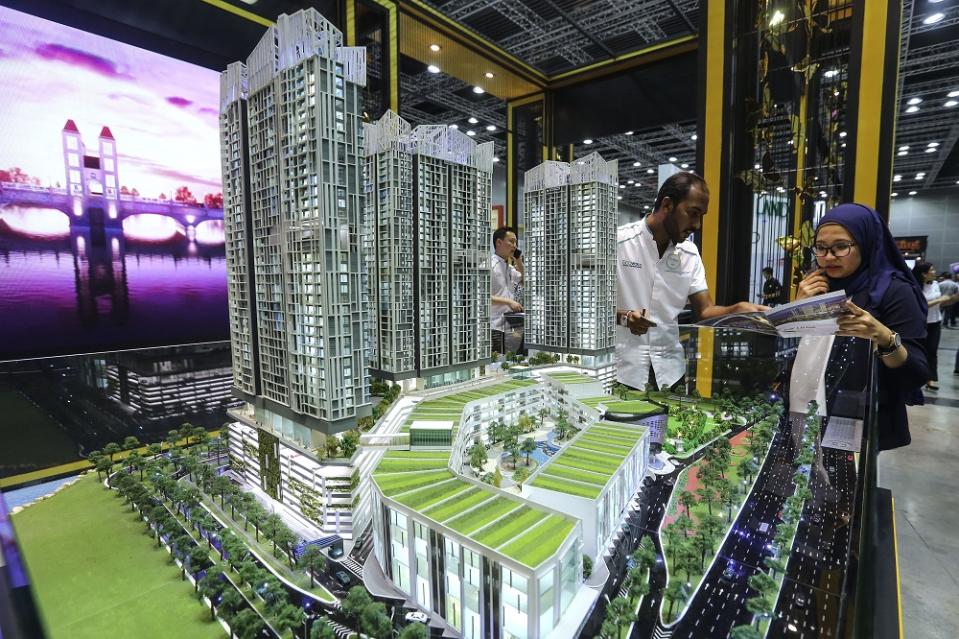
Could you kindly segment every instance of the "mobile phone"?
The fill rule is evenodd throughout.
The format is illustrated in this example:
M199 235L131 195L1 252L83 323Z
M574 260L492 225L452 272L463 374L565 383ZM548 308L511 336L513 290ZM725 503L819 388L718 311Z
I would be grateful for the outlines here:
M521 256L521 250L517 248L518 249L514 249L513 258L515 259L519 259Z

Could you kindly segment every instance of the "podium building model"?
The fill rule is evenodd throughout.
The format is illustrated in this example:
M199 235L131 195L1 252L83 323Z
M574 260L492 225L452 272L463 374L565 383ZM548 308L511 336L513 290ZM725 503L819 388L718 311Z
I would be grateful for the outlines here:
M414 128L390 110L378 122L364 125L366 146L366 250L372 311L372 375L393 381L420 378L430 387L469 380L490 357L490 241L489 220L494 143L478 144L460 131L441 125L422 125Z
M593 153L572 163L546 161L525 173L526 246L527 250L525 281L528 349L579 356L584 366L595 368L611 368L614 348L614 320L616 273L617 161L603 161L599 154Z

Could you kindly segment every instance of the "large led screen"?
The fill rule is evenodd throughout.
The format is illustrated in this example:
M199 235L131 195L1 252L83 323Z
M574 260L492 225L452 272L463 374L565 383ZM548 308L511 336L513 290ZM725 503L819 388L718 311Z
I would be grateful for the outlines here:
M218 128L218 73L0 6L0 360L229 339Z

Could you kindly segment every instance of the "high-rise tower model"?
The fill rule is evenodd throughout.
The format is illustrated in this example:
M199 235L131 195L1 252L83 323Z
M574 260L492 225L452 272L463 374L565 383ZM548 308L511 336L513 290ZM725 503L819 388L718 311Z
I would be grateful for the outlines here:
M490 245L489 216L494 143L478 144L458 130L440 125L424 125L413 128L394 112L387 112L377 123L365 125L366 155L366 244L372 309L372 375L395 381L422 377L427 387L467 380L490 358L489 306L490 302Z
M526 302L526 340L528 348L552 353L571 354L579 358L584 366L600 369L611 368L614 348L614 319L616 275L617 161L603 161L599 154L593 153L572 163L546 161L525 173L526 246L527 250L525 280Z
M342 47L342 34L314 9L280 16L276 27L269 28L246 62L233 64L221 77L221 126L231 334L233 346L235 392L255 407L257 423L305 447L318 447L326 435L353 428L357 418L370 413L365 334L367 318L362 281L362 190L361 88L365 83L365 56L363 48Z

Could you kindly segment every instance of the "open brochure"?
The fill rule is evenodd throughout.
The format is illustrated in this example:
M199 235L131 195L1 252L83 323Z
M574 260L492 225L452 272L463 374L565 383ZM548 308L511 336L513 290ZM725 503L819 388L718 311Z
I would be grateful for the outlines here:
M838 330L837 318L845 312L846 293L840 290L800 300L772 308L764 312L754 312L730 314L696 323L696 325L717 328L732 328L788 337L811 335L832 335Z

